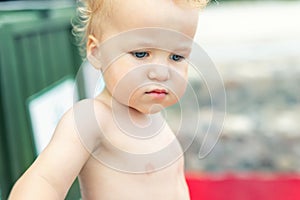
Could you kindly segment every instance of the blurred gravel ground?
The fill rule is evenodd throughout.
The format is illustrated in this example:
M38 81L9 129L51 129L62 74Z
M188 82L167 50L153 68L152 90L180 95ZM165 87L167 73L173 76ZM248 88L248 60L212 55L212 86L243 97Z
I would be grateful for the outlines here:
M186 170L217 171L260 171L283 172L300 172L300 166L300 53L300 1L289 1L275 2L266 2L221 3L217 5L211 5L201 14L196 38L196 42L204 49L213 60L223 77L227 96L227 115L223 131L218 143L207 157L200 160L198 154L203 138L204 129L200 129L198 136L186 153ZM208 119L211 114L210 105L207 101L209 94L203 80L192 79L193 88L199 88L199 94L200 113ZM189 140L192 135L187 124L185 133L179 136L182 141ZM209 121L203 120L199 126L204 127L209 126Z

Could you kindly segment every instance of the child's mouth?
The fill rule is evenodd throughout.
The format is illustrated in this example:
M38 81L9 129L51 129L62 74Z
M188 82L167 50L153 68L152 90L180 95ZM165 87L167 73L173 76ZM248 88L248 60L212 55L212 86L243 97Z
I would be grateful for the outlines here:
M145 93L155 98L161 99L165 97L167 94L168 96L168 92L166 90L162 89L157 89L153 90Z

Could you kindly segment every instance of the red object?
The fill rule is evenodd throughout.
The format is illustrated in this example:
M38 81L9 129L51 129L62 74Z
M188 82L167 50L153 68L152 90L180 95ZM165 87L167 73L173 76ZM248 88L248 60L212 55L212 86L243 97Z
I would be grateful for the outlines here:
M224 174L220 175L212 174L210 175L206 174L202 175L193 173L187 173L186 176L187 183L189 187L190 192L191 200L300 200L300 174L238 174Z

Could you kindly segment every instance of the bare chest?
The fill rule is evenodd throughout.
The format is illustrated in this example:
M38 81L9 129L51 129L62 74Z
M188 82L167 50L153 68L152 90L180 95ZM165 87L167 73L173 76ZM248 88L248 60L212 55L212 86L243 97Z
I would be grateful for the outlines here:
M91 160L85 167L80 176L80 181L83 200L103 199L107 200L118 199L129 199L133 200L144 199L171 200L182 200L189 199L188 191L183 172L183 157L177 161L163 169L154 172L140 173L130 173L114 169L103 165L96 160Z
M133 200L137 199L178 200L190 199L184 176L184 170L183 153L180 145L176 137L167 125L162 123L157 126L145 128L141 127L125 127L113 121L110 123L106 124L99 141L91 153L91 157L82 170L79 177L81 186L82 196L84 200L103 199L108 200L129 199Z
M144 138L133 137L133 136L127 134L114 127L109 130L115 130L106 135L104 134L99 144L92 153L94 158L103 164L109 167L120 171L137 174L143 173L147 173L157 171L165 168L171 165L179 160L183 155L181 147L177 139L173 133L167 125L152 137Z

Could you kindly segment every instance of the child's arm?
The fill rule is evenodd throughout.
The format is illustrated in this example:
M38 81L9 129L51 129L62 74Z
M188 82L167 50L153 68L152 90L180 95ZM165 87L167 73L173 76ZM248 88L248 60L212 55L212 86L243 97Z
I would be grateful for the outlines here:
M63 116L58 126L50 143L44 151L40 155L32 165L17 182L13 188L9 198L11 200L45 200L64 199L70 187L90 155L81 143L78 135L72 110Z

